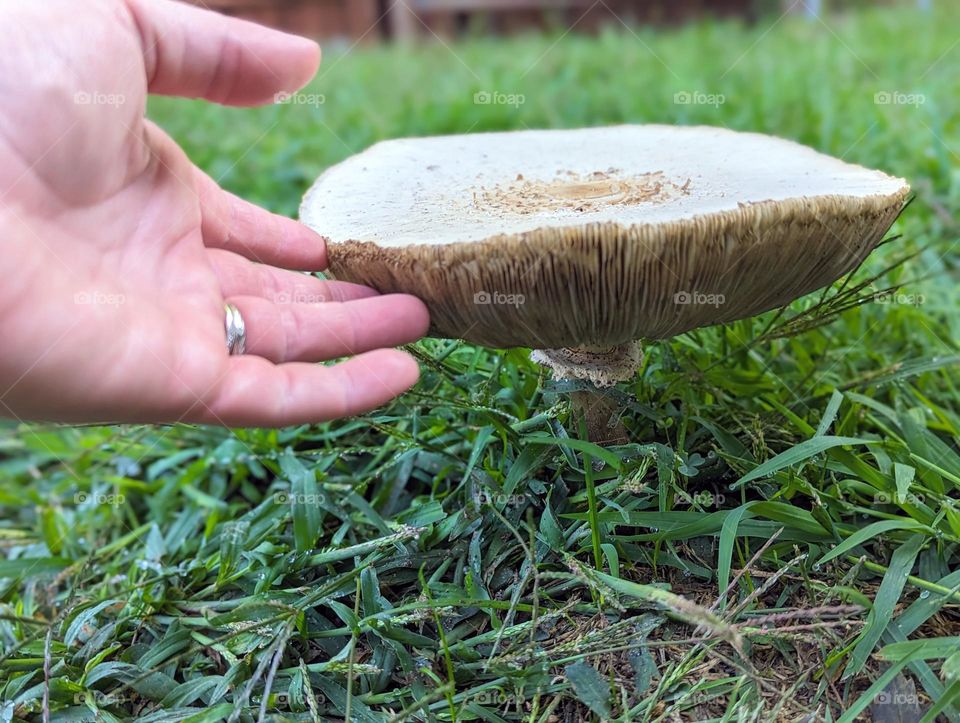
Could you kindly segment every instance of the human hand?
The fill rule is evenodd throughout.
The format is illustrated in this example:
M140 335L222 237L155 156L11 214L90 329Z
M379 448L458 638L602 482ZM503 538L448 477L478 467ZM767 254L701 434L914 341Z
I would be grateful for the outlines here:
M296 222L269 213L228 194L195 167L175 143L144 117L148 92L246 106L272 102L277 93L296 91L314 77L320 52L315 43L167 0L89 0L78 7L74 0L10 0L0 8L0 218L0 415L70 422L189 422L244 426L279 426L332 419L376 408L414 384L419 370L410 355L386 349L422 337L429 324L425 305L410 296L380 296L365 287L320 279L285 269L320 270L326 265L323 239ZM228 356L225 339L225 301L239 308L247 327L247 356ZM360 353L335 367L308 363Z

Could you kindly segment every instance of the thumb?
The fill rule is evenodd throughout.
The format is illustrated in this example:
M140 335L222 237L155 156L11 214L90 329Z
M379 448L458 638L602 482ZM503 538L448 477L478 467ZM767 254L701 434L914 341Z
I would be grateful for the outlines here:
M140 35L150 93L204 99L228 105L249 106L273 102L278 93L292 93L307 84L317 71L320 60L320 47L313 41L170 0L126 0Z

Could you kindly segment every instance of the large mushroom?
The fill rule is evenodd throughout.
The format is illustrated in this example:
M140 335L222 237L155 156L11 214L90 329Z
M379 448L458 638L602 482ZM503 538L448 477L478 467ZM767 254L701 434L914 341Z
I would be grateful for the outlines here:
M380 143L326 171L305 196L300 219L328 238L331 274L387 292L416 294L430 308L433 335L464 339L487 347L533 347L536 360L552 368L558 378L585 379L601 387L631 378L641 362L639 340L665 339L698 327L732 321L773 309L831 283L860 264L882 238L902 208L910 188L904 180L835 159L788 140L716 128L648 125L572 130L511 132L394 140ZM592 437L600 437L609 411L602 405L585 404Z

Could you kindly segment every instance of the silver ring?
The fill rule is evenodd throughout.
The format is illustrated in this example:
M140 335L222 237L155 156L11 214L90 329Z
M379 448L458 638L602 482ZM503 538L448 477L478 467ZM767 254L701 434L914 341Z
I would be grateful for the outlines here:
M237 307L231 304L225 304L226 318L225 322L226 336L226 342L229 355L234 356L242 355L245 353L246 341L246 330L244 321Z

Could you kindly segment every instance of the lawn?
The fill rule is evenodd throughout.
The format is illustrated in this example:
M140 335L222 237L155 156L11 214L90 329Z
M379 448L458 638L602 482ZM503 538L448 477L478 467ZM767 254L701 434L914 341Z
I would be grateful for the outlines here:
M3 720L123 720L135 716L147 721L292 720L409 721L885 720L958 720L960 706L960 349L956 208L960 207L960 37L944 1L940 16L880 8L814 21L768 17L754 26L706 23L663 32L615 25L595 38L556 32L507 40L478 39L408 48L329 48L318 80L290 102L257 110L224 109L187 101L154 100L149 113L226 188L282 213L295 214L302 192L325 167L383 138L411 135L648 122L720 125L790 137L834 155L910 179L916 194L884 245L851 277L782 311L650 346L637 380L614 390L633 443L604 449L586 441L569 413L570 384L551 382L524 350L491 351L448 340L426 340L413 347L424 370L419 387L376 415L333 424L272 431L166 427L0 426L0 625Z

